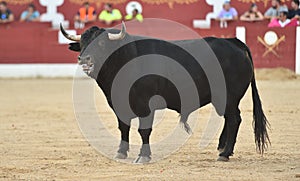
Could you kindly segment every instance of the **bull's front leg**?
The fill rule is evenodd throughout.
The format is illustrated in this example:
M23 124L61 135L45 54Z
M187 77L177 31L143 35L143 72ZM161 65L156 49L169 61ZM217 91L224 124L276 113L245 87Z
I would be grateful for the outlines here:
M129 150L129 137L130 125L130 121L126 122L128 123L122 121L119 119L118 118L118 122L119 126L118 127L121 133L121 141L119 146L119 150L118 150L116 155L115 158L118 159L126 159L128 155L127 153Z
M151 154L150 141L150 137L152 130L153 121L154 117L154 111L152 111L149 116L143 118L139 118L139 127L138 132L139 132L142 139L142 143L143 143L139 153L138 157L135 161L135 163L147 163L151 161Z

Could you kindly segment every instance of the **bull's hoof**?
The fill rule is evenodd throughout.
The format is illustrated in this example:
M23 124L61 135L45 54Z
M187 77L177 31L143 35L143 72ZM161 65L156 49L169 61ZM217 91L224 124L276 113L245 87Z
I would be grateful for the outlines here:
M149 163L151 161L151 157L149 156L140 156L133 162L137 164L142 164Z
M127 158L127 154L121 153L118 152L114 158L117 159L126 159Z
M219 156L219 159L218 157L217 161L228 162L229 160L230 159L224 156Z

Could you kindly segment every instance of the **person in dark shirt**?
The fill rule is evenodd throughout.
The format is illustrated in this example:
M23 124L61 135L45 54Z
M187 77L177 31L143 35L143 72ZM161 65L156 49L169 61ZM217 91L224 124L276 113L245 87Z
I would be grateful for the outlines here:
M0 23L6 23L14 21L14 16L12 12L7 8L7 3L5 1L1 1L3 2L0 2Z
M258 7L254 2L252 5L251 3L250 9L243 14L240 18L241 21L246 21L251 22L260 21L264 19L264 17L260 11L259 12Z
M287 18L290 19L295 18L299 20L300 20L300 13L299 4L299 0L292 0L291 3L291 9L289 9Z

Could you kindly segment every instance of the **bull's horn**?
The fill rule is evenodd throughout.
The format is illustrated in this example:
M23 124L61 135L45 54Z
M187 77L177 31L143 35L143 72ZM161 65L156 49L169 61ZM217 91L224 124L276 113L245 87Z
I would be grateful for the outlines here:
M124 38L126 34L126 27L124 22L122 20L122 28L120 32L121 33L116 34L110 33L108 33L108 36L110 40L120 40Z
M81 35L71 35L66 32L63 27L61 23L60 24L60 29L65 38L66 38L72 41L76 41L76 42L80 41L81 37Z

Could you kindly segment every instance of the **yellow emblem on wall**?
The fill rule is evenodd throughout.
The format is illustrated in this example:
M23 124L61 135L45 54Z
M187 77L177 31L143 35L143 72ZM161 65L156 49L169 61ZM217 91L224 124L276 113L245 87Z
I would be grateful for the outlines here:
M265 51L262 57L264 57L270 53L274 54L277 58L281 58L280 57L276 51L277 50L279 49L279 45L284 41L285 41L285 35L284 35L279 38L277 34L276 33L272 31L267 31L262 39L259 35L257 38L258 42L262 44L265 48Z

